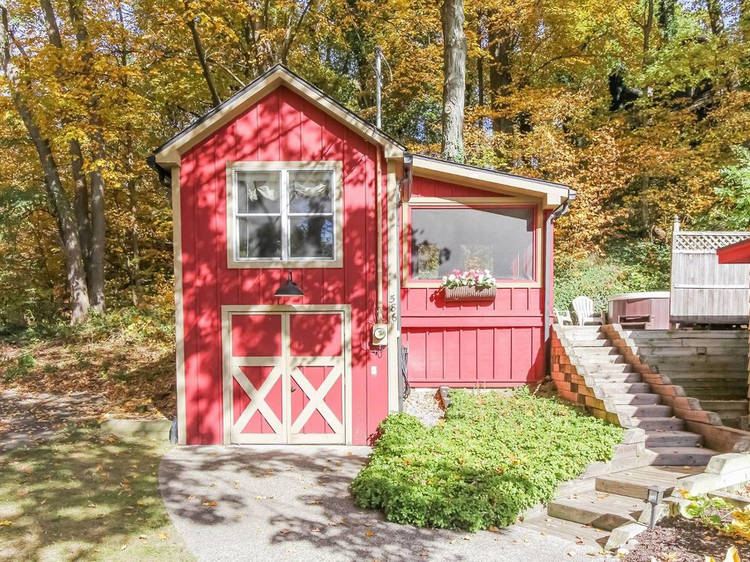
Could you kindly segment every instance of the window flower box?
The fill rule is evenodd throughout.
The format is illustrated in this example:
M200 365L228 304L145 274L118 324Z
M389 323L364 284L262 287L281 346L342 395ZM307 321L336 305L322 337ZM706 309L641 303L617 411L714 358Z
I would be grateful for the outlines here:
M494 301L496 294L496 287L484 287L461 286L457 287L444 288L445 300L447 302L483 301Z
M454 270L451 275L443 277L442 286L446 302L481 301L493 301L496 294L496 280L488 270L471 269L466 271Z

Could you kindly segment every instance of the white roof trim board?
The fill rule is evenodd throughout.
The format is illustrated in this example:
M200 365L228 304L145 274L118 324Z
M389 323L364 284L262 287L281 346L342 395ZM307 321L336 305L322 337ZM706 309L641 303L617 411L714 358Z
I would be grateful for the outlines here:
M248 108L280 86L285 86L342 123L377 145L383 148L385 157L402 161L407 152L406 148L382 131L371 125L301 78L282 65L277 65L155 150L155 162L163 168L179 167L182 155L214 132L240 115ZM453 163L414 154L412 165L414 175L457 183L486 190L508 192L524 195L545 196L545 206L555 206L569 198L572 191L564 185L514 175L487 169Z
M413 171L415 175L445 181L458 183L458 184L485 190L509 192L521 195L527 194L546 195L546 206L557 206L570 197L571 190L566 185L506 173L494 170L459 164L419 155L413 155Z

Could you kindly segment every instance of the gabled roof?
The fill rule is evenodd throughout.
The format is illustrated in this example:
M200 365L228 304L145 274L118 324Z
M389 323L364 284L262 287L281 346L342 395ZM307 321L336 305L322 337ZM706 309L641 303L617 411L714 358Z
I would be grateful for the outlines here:
M413 155L413 170L416 175L445 181L458 183L462 185L495 191L513 192L521 195L533 193L535 195L546 194L546 206L557 206L565 200L575 198L576 192L563 184L521 176L486 168L456 163L421 155Z
M719 264L745 264L750 263L750 238L717 249L718 260Z
M156 163L166 168L180 165L180 156L218 129L239 115L259 100L282 85L300 95L327 113L378 145L383 147L386 157L401 157L406 149L398 142L341 105L316 87L301 78L281 64L275 66L240 90L224 102L214 108L155 150L154 154Z
M156 149L148 162L163 176L168 177L170 168L180 166L181 156L191 148L240 115L255 103L279 87L284 86L309 101L325 112L383 149L386 158L403 160L409 154L404 146L384 132L362 119L326 94L282 65L276 65ZM516 193L522 195L545 196L545 206L558 206L562 201L575 198L575 192L564 185L515 175L488 169L465 165L413 154L412 167L414 174L489 190Z

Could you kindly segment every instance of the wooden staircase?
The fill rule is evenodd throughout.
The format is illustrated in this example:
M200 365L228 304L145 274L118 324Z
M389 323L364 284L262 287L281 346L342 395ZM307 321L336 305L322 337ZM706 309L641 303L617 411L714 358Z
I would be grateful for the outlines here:
M699 472L703 468L691 467L648 466L595 477L593 481L573 492L564 492L549 503L547 511L549 516L594 527L608 532L627 523L648 524L650 517L650 506L646 501L649 486L658 485L665 488L665 497L669 496L675 488L679 486L679 479Z
M703 436L687 431L684 420L674 416L672 406L663 403L660 395L653 392L649 383L645 382L633 366L627 362L599 327L557 327L561 330L570 346L577 365L585 369L611 411L621 420L626 420L622 425L645 430L647 450L653 454L652 465L671 466L705 466L716 451L703 447Z

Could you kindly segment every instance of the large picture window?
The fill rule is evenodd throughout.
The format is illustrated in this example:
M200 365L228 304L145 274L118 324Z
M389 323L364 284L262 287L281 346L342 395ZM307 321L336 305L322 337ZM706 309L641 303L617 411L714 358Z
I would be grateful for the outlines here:
M476 207L460 206L444 207L412 207L411 212L411 277L415 279L434 280L450 274L454 270L487 269L499 280L532 281L535 275L535 229L534 210L530 208L504 208L488 206Z
M262 162L256 170L251 163L231 170L231 235L232 243L230 261L240 266L242 262L253 263L274 262L336 262L339 239L337 184L339 175L335 166L327 166L323 163L290 165L272 169Z

